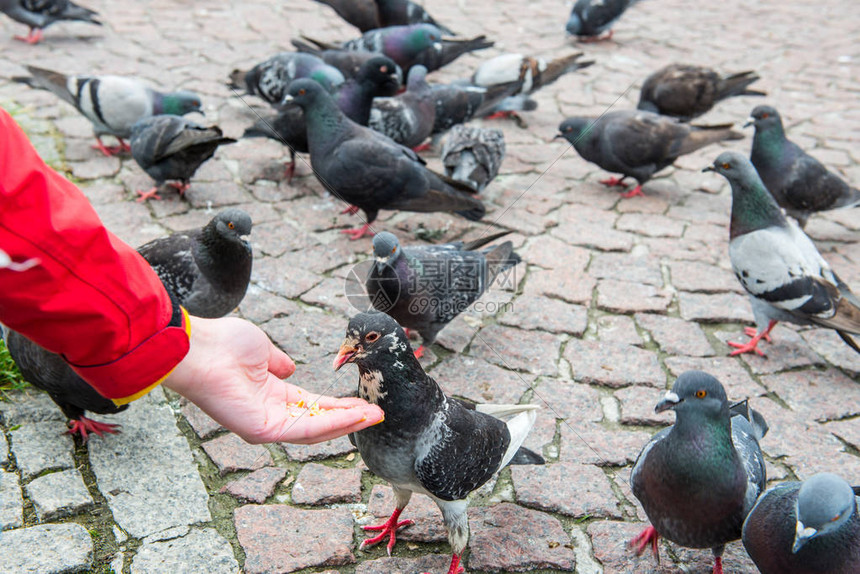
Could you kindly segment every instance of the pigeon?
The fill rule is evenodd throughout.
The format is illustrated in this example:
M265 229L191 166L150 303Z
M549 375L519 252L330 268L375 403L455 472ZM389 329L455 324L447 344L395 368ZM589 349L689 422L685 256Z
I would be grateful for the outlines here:
M320 58L312 54L289 52L283 52L274 56L246 71L236 69L230 75L229 86L234 89L245 89L247 94L257 95L267 102L274 105L280 104L290 83L297 78L311 78L323 85L330 92L334 92L336 88L346 81L342 72L336 68L327 64Z
M393 96L398 91L400 84L395 65L391 59L374 53L372 58L365 62L357 76L348 80L340 86L335 95L335 102L348 118L362 125L368 125L374 98ZM262 118L244 132L243 137L267 137L282 142L290 148L291 161L287 168L287 177L291 182L295 169L295 154L308 152L307 134L304 114L298 106L285 106L275 117Z
M378 11L378 16L381 27L385 27L418 24L428 24L438 27L444 34L451 35L456 35L452 30L440 24L420 5L410 0L375 0Z
M857 498L860 488L852 488L845 480L832 473L819 473L802 482L783 483L768 490L761 496L747 518L743 528L743 543L748 553L762 574L855 574L860 571L860 509Z
M465 40L443 39L443 32L435 26L428 24L418 24L405 26L393 26L368 32L359 38L339 44L330 44L302 36L303 41L313 43L321 50L331 50L338 49L350 52L354 51L382 53L393 59L407 75L412 66L424 65L430 73L452 62L463 54L492 47L495 42L487 41L484 35Z
M578 52L548 62L542 58L531 57L516 53L507 53L483 62L474 73L471 79L472 84L487 88L516 81L520 86L497 106L483 112L491 117L503 116L523 105L523 101L533 102L528 107L533 110L537 104L527 96L554 82L565 74L591 66L595 61L578 61L584 53Z
M764 355L757 345L762 338L769 340L769 334L779 320L802 325L812 324L834 329L846 343L860 354L860 348L847 333L860 334L860 301L832 270L811 241L793 220L786 218L749 161L738 152L724 152L704 171L714 171L728 178L732 191L729 253L734 273L749 295L757 329L745 329L751 339L747 344L728 342L735 350L732 355L753 352Z
M369 60L380 55L379 53L367 51L346 51L339 49L327 49L312 43L312 40L291 39L291 43L299 52L314 55L321 59L327 64L337 69L348 79L357 76L362 66ZM399 81L402 85L403 71L399 66L396 66Z
M201 98L193 92L183 91L164 93L151 89L142 81L137 78L107 75L103 76L66 76L60 73L33 66L26 66L31 76L12 78L18 82L26 84L34 88L47 90L73 106L93 124L97 143L94 148L109 156L131 149L124 140L131 136L132 127L138 120L155 115L165 114L184 115L191 112L201 112ZM119 146L107 148L100 140L105 134L118 138Z
M759 76L754 71L746 71L723 76L712 69L698 66L679 64L671 64L651 74L645 81L641 89L638 109L675 117L687 121L702 115L710 110L718 102L730 97L744 95L765 96L765 92L748 89L748 86L758 80Z
M331 7L343 20L359 29L362 32L367 32L381 27L378 10L374 0L316 0L317 2Z
M368 126L377 131L384 134L403 146L415 149L431 135L435 123L436 106L431 88L426 79L427 69L421 65L412 67L408 75L406 91L394 97L374 99L368 124Z
M518 90L519 82L514 82L488 87L481 87L472 85L467 81L448 84L431 84L432 95L435 105L435 118L432 133L435 136L443 134L455 125L465 123L474 118L487 115L492 109L503 101L507 102L511 100L510 96ZM534 109L537 105L532 99L530 108L527 103L527 109Z
M159 199L158 190L166 180L178 180L179 183L170 183L181 195L190 187L189 181L199 167L213 156L217 148L221 145L236 143L235 139L223 137L221 129L217 126L205 127L197 124L181 116L169 115L159 115L142 119L133 126L130 144L132 156L141 168L155 180L155 186L147 191L138 191L138 202L151 198Z
M682 123L676 119L645 111L624 110L607 113L597 118L577 117L567 118L559 127L560 133L555 137L562 137L572 144L582 158L596 164L605 170L623 174L622 178L610 178L600 182L609 186L624 186L623 180L627 177L635 178L638 184L631 191L621 194L623 198L643 195L641 187L657 172L670 165L680 156L719 141L743 138L742 134L731 130L728 126L696 127Z
M762 180L779 205L804 228L811 214L819 211L860 206L860 189L852 187L826 168L817 160L803 151L800 147L786 138L781 118L776 109L768 106L755 107L746 125L754 124L755 131L750 158Z
M285 102L301 106L305 114L312 168L319 181L337 198L366 212L366 223L359 229L342 231L355 240L369 233L380 209L393 209L422 212L455 212L473 221L479 220L485 213L485 208L481 201L470 195L474 189L429 170L417 154L380 133L349 120L318 83L304 79L292 83Z
M349 363L355 363L359 370L358 395L362 398L381 407L385 412L385 421L350 435L370 471L391 483L395 496L396 506L389 520L380 526L365 526L364 530L381 531L379 535L362 542L361 549L376 544L388 537L387 549L390 555L399 528L412 524L411 520L398 521L413 492L429 495L442 513L452 551L452 558L448 574L461 574L460 558L469 538L467 511L469 494L479 488L512 459L535 422L538 405L486 405L480 410L466 408L460 401L447 397L434 379L427 375L410 350L406 335L394 319L382 313L360 313L350 320L344 341L334 361L335 371Z
M612 26L624 12L640 0L577 0L572 9L565 28L570 35L579 37L583 42L593 42L611 39L613 33ZM606 36L600 35L606 32Z
M251 232L252 222L250 216L241 209L231 208L220 212L203 227L176 233L164 238L160 238L139 247L138 251L153 268L166 287L191 315L207 318L223 317L233 311L243 299L250 280L253 256L251 247L246 238Z
M677 417L674 425L657 433L643 448L632 469L630 483L634 493L652 524L630 542L639 555L650 545L659 563L658 540L660 536L682 546L696 548L711 548L715 558L713 574L722 574L722 554L725 544L741 537L742 524L766 484L764 459L758 442L761 438L746 417L731 413L723 386L715 377L700 371L687 371L679 376L672 388L655 407L656 413L674 409Z
M153 268L169 292L192 315L203 317L221 317L233 311L244 296L250 280L252 253L249 244L241 238L251 231L251 220L247 213L237 209L230 209L221 212L203 228L188 231L157 239L138 248L139 252ZM17 332L9 330L5 335L6 344L24 379L37 388L46 391L70 421L69 434L79 434L85 444L90 433L100 436L118 432L119 425L99 422L85 416L86 411L102 414L113 414L125 410L129 405L120 406L102 396L79 376L59 355L46 350Z
M505 155L505 146L504 135L501 130L472 127L456 125L449 133L442 148L441 156L446 175L455 180L468 184L480 192L495 178L498 173Z
M402 247L395 235L389 232L380 232L373 237L375 262L366 279L366 289L373 308L388 314L407 330L418 330L423 344L414 352L420 359L425 348L434 342L438 333L458 315L464 311L490 287L498 274L516 265L520 260L510 241L481 251L477 249L511 232L506 231L477 239L465 245L462 241L446 244Z
M43 38L43 30L55 22L65 20L80 21L102 26L101 22L97 19L98 13L78 5L68 0L0 0L0 12L4 13L13 20L29 26L29 31L27 37L15 36L15 39L32 45L38 43Z

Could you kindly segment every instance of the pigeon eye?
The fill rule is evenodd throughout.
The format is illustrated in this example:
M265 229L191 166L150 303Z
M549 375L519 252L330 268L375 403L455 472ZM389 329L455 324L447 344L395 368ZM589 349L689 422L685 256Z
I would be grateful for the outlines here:
M393 254L396 250L396 246L392 248L391 253Z
M305 95L306 91L305 89L301 89L298 91L298 95L302 96Z
M763 113L762 115L762 119L765 119L769 117L769 114L767 113Z
M227 227L232 230L235 229L235 224L232 222L228 222Z
M700 399L705 398L707 395L707 391L703 390L698 390L695 394L696 397Z
M388 73L388 69L387 66L383 66L380 68L380 72L383 73Z
M366 342L371 343L372 343L379 339L379 333L377 332L371 332L366 335L365 340Z
M723 163L722 166L723 169L729 169L731 167L729 163Z

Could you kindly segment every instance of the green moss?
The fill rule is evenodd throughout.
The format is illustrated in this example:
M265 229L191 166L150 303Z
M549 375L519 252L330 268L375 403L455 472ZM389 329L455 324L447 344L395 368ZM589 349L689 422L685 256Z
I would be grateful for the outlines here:
M8 400L7 392L13 390L19 390L27 387L28 383L23 378L15 363L12 359L7 349L3 340L0 340L0 400Z

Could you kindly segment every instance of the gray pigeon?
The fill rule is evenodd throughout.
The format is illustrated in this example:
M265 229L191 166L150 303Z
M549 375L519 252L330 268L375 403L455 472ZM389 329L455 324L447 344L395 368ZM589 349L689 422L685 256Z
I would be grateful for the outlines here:
M314 0L320 3L331 7L343 20L359 29L361 32L365 32L376 29L381 27L379 17L378 10L374 0Z
M503 131L499 130L455 125L446 138L442 148L441 157L445 170L446 175L455 180L468 184L480 192L495 178L498 173L505 155L505 143Z
M299 78L310 78L317 81L332 93L346 81L342 72L336 68L327 64L320 58L312 54L291 52L282 52L274 56L246 71L236 69L231 73L229 86L234 89L245 89L247 94L257 95L270 104L276 105L280 104L290 83Z
M380 27L385 27L418 24L430 24L436 26L444 33L448 35L456 35L453 31L437 22L422 6L410 0L375 0L377 7Z
M223 137L221 129L216 126L204 127L179 116L171 115L160 115L142 119L134 125L130 142L132 156L142 169L155 180L155 186L148 191L139 191L139 202L149 198L160 199L157 192L163 183L168 180L179 180L171 185L182 195L188 189L190 179L201 165L213 156L217 148L221 145L236 143L234 139Z
M0 0L0 12L4 13L12 19L30 27L27 37L15 36L15 39L31 44L36 44L42 39L43 29L58 21L80 21L102 26L101 22L97 19L98 13L78 5L68 0Z
M483 237L466 244L460 241L448 244L401 247L396 235L383 231L375 235L373 243L376 262L366 280L366 288L373 307L392 316L403 328L417 330L422 338L422 344L414 353L419 358L423 355L424 347L432 344L441 330L482 295L492 284L498 274L516 265L520 260L510 241L481 251L476 250L511 232L505 232Z
M427 69L421 65L412 67L409 73L405 92L390 98L377 98L373 100L368 126L406 147L415 149L430 136L434 127L436 108L432 90L426 79Z
M645 111L625 111L608 112L597 118L577 117L567 118L559 127L560 133L555 137L562 137L572 144L582 158L596 164L607 171L621 173L623 178L610 178L600 182L609 186L624 186L623 180L627 177L636 178L638 185L621 197L643 195L641 187L656 173L672 164L677 158L713 143L725 140L742 139L742 135L725 126L705 127L695 127L682 123L676 119Z
M854 489L840 477L829 473L820 473L802 482L783 483L768 490L760 497L743 526L743 543L750 556L762 574L855 574L860 572L860 510Z
M291 44L300 52L317 56L327 64L337 69L348 79L357 76L362 66L369 60L381 54L369 51L347 51L337 48L325 48L317 44L312 40L306 39L291 39ZM396 66L399 84L403 79L403 72L400 67Z
M749 160L737 152L723 152L705 171L714 171L726 177L731 185L732 195L729 253L735 274L749 295L757 330L748 329L747 334L753 338L746 344L728 342L737 349L731 355L752 352L765 355L756 345L767 336L779 320L802 325L813 324L834 329L846 343L860 354L860 349L847 333L860 334L860 301L832 270L811 241L793 220L788 220L767 190Z
M453 553L449 574L464 572L459 562L470 537L467 512L469 494L479 488L512 459L535 422L537 405L486 405L473 411L460 401L447 397L433 378L426 374L411 351L405 334L393 319L382 313L361 313L350 319L345 340L334 362L335 371L348 363L356 363L359 370L358 396L381 407L385 412L385 421L350 435L370 471L392 484L396 506L388 521L379 526L368 526L364 530L381 531L379 535L362 542L361 548L376 544L388 537L388 554L395 544L397 530L414 522L410 520L398 521L413 492L428 495L441 510Z
M794 143L786 138L781 118L776 109L768 106L759 106L753 109L750 119L746 125L754 124L755 131L750 158L762 180L779 205L804 228L811 213L827 210L860 206L860 189L853 188Z
M230 209L221 212L204 227L157 239L137 249L153 268L176 302L183 306L191 315L203 317L220 317L232 312L243 298L250 279L252 257L251 248L241 237L251 232L251 220L247 213L237 209ZM8 331L4 337L11 356L18 366L24 378L35 387L46 391L70 421L70 434L79 433L84 443L90 434L116 433L119 425L99 422L85 416L86 411L102 414L112 414L125 410L127 405L120 406L102 396L74 372L61 356L46 350L17 332Z
M244 297L250 280L253 256L251 247L246 238L251 232L252 222L250 216L240 209L232 208L221 211L205 226L157 239L138 248L139 252L155 270L168 290L191 315L208 318L222 317L233 311Z
M676 412L675 425L659 432L645 445L633 467L630 483L634 493L652 524L630 542L639 555L650 545L659 562L658 540L661 536L679 545L694 548L711 548L715 558L713 574L722 574L722 554L725 544L740 538L743 522L766 484L764 459L758 441L761 437L747 418L731 413L723 386L715 377L700 371L687 371L679 376L672 388L654 408L657 413L672 409Z
M13 80L26 84L34 88L48 90L73 106L93 124L97 142L96 149L109 156L124 151L130 151L129 146L123 140L131 136L132 127L138 120L160 114L184 115L194 111L202 113L200 96L192 92L182 91L163 93L152 89L139 79L119 76L66 76L60 73L33 66L26 66L31 76L13 78ZM119 139L119 146L111 148L105 146L100 139L105 135L111 135Z
M613 34L612 26L615 22L625 11L639 0L577 0L572 10L566 25L566 31L570 35L579 37L583 41L590 42L611 39ZM607 36L601 36L604 32Z
M475 192L472 188L429 170L417 154L380 133L349 120L319 84L303 78L292 84L284 102L301 106L305 114L312 169L320 182L337 198L364 211L367 217L366 222L359 230L344 230L353 239L358 239L368 233L380 209L392 209L422 212L455 212L471 220L479 220L485 213L484 205L470 194Z
M514 82L486 87L473 86L466 80L448 84L431 84L432 96L435 103L435 117L432 135L437 136L452 128L452 126L465 123L474 118L484 116L490 113L503 102L509 107L511 101L516 99L521 104L511 111L528 111L536 108L536 102L527 98L515 98L509 96L519 90L519 82Z
M671 64L651 74L645 81L641 89L638 109L675 117L688 121L709 111L717 102L730 97L744 95L765 96L764 92L748 89L748 86L758 80L759 76L754 71L746 71L723 76L712 69L700 66L680 64Z

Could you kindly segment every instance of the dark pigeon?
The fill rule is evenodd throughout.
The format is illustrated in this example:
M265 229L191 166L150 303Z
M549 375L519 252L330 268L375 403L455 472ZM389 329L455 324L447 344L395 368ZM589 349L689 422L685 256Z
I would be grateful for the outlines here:
M374 98L393 96L398 90L400 86L395 64L391 59L375 53L362 67L357 76L346 81L337 91L334 97L338 106L348 118L362 125L368 124ZM286 170L290 182L295 170L295 154L308 152L307 133L304 112L298 106L285 106L274 116L262 118L244 132L243 137L265 137L277 140L290 148L291 161Z
M12 78L34 88L48 90L73 106L93 124L97 142L95 147L108 156L123 151L129 151L129 147L123 140L131 136L132 127L141 119L160 114L184 115L193 111L201 112L201 100L197 94L186 91L164 93L153 90L137 78L117 76L66 76L60 73L32 66L26 66L31 76ZM119 146L115 148L105 147L101 140L103 135L110 135L119 139Z
M442 148L441 157L444 166L446 175L455 180L468 184L480 192L495 178L498 173L505 155L504 133L500 130L455 125L446 138Z
M474 192L472 188L429 170L415 152L396 143L382 134L353 122L342 113L332 98L317 83L310 80L298 80L291 86L285 102L299 105L305 113L312 168L319 181L337 198L364 211L367 217L365 225L357 230L344 230L355 240L370 232L379 210L388 209L423 212L455 212L471 220L479 220L485 213L484 205L470 194Z
M755 124L755 133L750 158L764 184L779 205L803 227L811 214L821 211L860 206L860 189L852 187L795 144L786 138L781 118L776 109L768 106L758 106L752 112L750 120L746 125Z
M373 239L375 262L366 280L366 289L373 307L392 316L404 329L419 331L423 344L414 353L421 358L425 346L431 345L440 331L482 295L492 284L498 274L516 265L520 260L510 241L478 252L481 247L511 232L507 231L483 237L466 244L460 241L441 245L401 246L396 236L388 232L379 232Z
M290 83L299 78L310 78L316 80L332 93L346 80L341 70L327 64L320 58L312 54L289 52L283 52L274 56L246 71L236 69L231 73L229 86L234 89L244 89L247 94L257 95L270 104L280 104Z
M671 64L651 74L645 81L641 89L638 109L675 117L687 121L702 115L712 109L716 103L730 97L745 95L765 96L764 92L748 89L748 86L758 80L759 76L754 71L746 71L723 76L714 70L706 67L680 64Z
M460 559L469 537L467 510L469 494L479 488L512 459L535 422L537 405L487 405L475 410L467 408L459 401L447 397L433 378L426 374L410 350L406 335L393 319L382 313L361 313L352 318L347 329L345 340L334 362L335 371L348 363L355 363L359 370L358 396L385 410L385 421L350 435L370 471L390 483L394 491L396 506L389 520L384 525L363 527L381 533L363 541L360 548L374 545L388 537L387 549L390 555L399 528L413 524L412 520L398 521L413 492L428 495L441 510L453 553L449 574L461 573Z
M758 442L760 438L746 417L731 414L723 386L715 377L700 371L687 371L677 378L672 388L655 407L657 413L672 409L676 412L675 425L658 433L644 446L634 465L630 481L633 493L641 503L651 524L630 543L640 555L649 545L659 562L658 540L660 536L682 546L694 548L711 548L715 558L713 574L722 574L722 553L726 543L740 539L743 522L766 485L765 462Z
M369 60L381 55L375 52L365 51L346 51L339 49L328 49L318 45L312 40L306 38L302 40L292 39L291 44L300 52L317 56L327 64L339 70L348 79L357 76L362 66ZM403 79L403 72L398 65L396 66L400 84Z
M388 27L365 33L362 37L339 44L330 44L301 36L304 41L313 43L322 50L336 50L382 53L392 58L407 75L412 66L422 65L432 72L452 62L463 54L491 47L494 43L483 36L465 40L443 39L443 32L435 26L427 24Z
M375 0L378 11L378 16L380 23L380 27L385 27L418 24L427 24L434 25L447 35L456 35L453 31L437 22L422 6L410 0Z
M374 0L314 0L320 3L331 7L343 20L359 29L362 32L367 32L381 27L378 10Z
M559 127L560 133L555 137L562 137L572 144L582 158L595 164L608 171L623 174L622 179L610 178L600 182L609 186L624 186L623 181L627 177L635 178L638 184L634 189L621 195L626 198L642 194L641 187L656 173L672 164L678 157L719 141L741 139L742 135L725 126L705 127L695 127L682 123L676 119L645 111L624 111L608 112L598 118L576 117L566 119Z
M190 179L201 165L213 156L217 148L221 145L236 143L234 139L223 137L221 129L216 126L204 127L179 116L171 115L161 115L143 119L136 123L132 130L130 145L133 158L143 170L155 180L155 186L148 191L139 191L138 202L148 198L159 198L157 191L168 180L176 180L179 182L170 184L181 194L188 190Z
M747 518L743 528L743 542L746 550L762 574L855 574L860 572L860 509L855 493L846 481L834 474L820 473L803 482L789 482L778 485L766 491L760 498Z
M610 40L613 34L612 26L619 17L629 8L640 0L577 0L572 10L566 25L566 30L569 35L576 36L586 41ZM601 36L604 32L607 36Z
M432 95L435 105L435 118L432 132L434 136L444 133L456 125L465 123L474 118L482 117L486 115L503 101L508 102L512 94L518 90L518 81L489 87L482 87L471 85L466 81L462 83L442 84L431 84ZM531 101L534 106L525 105L527 109L534 109L536 103Z
M723 152L707 170L716 172L727 178L732 187L732 201L729 252L734 272L749 296L757 328L745 331L752 339L746 344L728 342L737 349L731 355L752 352L765 355L756 345L763 338L767 338L778 320L803 325L813 324L834 329L847 344L860 354L860 348L848 334L860 334L860 301L832 270L811 241L793 221L786 218L749 161L738 152Z
M246 213L236 208L221 212L203 228L174 234L143 245L138 250L150 264L174 299L192 315L203 317L221 317L233 311L244 296L250 279L252 256L250 246L241 237L251 232L251 219ZM73 371L60 355L48 351L16 332L8 331L5 336L6 344L24 379L35 387L47 392L70 421L70 434L79 433L85 443L90 433L100 435L118 432L118 425L95 421L85 416L86 411L102 414L112 414L125 410L127 405L118 406L112 401L103 397Z
M431 88L426 79L427 69L422 66L414 66L409 73L405 92L390 98L378 98L373 101L368 126L406 147L416 148L432 134L435 123L436 106Z
M43 29L58 21L80 21L102 26L101 22L97 19L98 13L78 5L68 0L0 0L0 11L12 19L29 27L29 31L27 37L15 36L15 39L31 44L36 44L42 39Z

